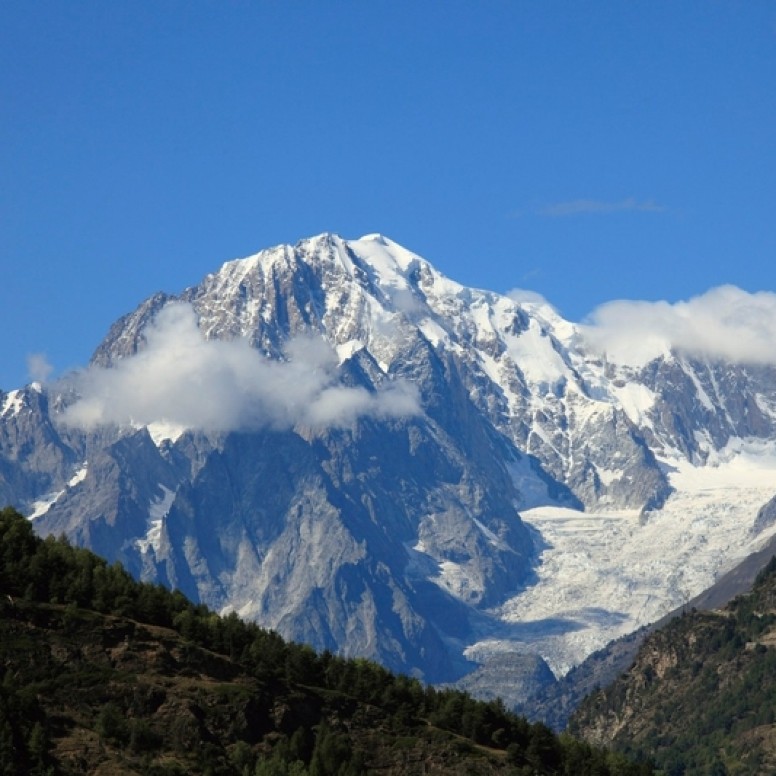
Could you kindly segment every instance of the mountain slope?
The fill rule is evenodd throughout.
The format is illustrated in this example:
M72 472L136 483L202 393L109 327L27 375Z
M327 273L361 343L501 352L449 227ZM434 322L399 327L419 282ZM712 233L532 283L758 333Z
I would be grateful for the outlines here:
M677 609L651 624L609 643L602 649L595 652L557 681L548 683L525 694L515 706L516 710L534 720L541 721L555 730L565 730L569 717L587 696L609 686L635 662L640 647L649 634L666 625L676 617L693 609L705 611L720 609L737 596L747 593L751 590L758 576L768 564L776 552L776 537L770 539L762 549L749 555L745 560L723 575L712 586ZM773 507L770 501L757 517L762 520L762 513Z
M773 717L776 706L776 562L774 558L758 578L751 593L737 598L723 610L687 613L646 638L632 667L608 688L588 698L571 721L570 729L576 734L632 752L647 751L670 773L725 773L762 774L773 773L776 766L776 724Z
M32 386L0 396L0 497L30 514L39 533L61 533L122 563L141 579L162 581L221 611L234 611L299 640L350 655L363 655L434 681L451 681L492 655L538 651L559 674L611 639L662 615L710 585L717 574L762 545L776 528L756 513L774 495L776 400L774 370L667 352L639 366L614 363L588 341L583 328L563 320L549 305L463 287L440 274L428 262L378 234L351 241L325 234L229 263L179 295L156 294L113 326L85 372L44 388Z
M159 587L136 583L119 567L56 540L39 540L23 516L8 509L0 511L0 773L220 774L386 774L467 773L495 774L593 772L608 776L638 776L652 771L577 741L555 738L543 725L532 725L506 712L501 704L477 702L459 692L425 689L418 681L396 676L364 660L348 661L283 642L277 635L246 624L234 616L223 618Z

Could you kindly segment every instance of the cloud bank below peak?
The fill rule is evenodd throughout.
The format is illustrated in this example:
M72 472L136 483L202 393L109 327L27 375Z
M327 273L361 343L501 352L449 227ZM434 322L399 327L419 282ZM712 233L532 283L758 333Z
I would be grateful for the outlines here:
M612 362L633 366L643 365L656 358L672 351L715 361L728 361L741 364L776 365L776 294L769 292L750 293L731 285L724 285L688 300L674 303L621 300L606 303L597 308L579 327L583 339Z
M286 354L288 360L281 362L265 358L244 340L206 340L198 329L195 311L186 303L173 303L162 309L146 332L147 347L111 368L91 367L76 375L74 386L80 398L66 410L62 419L69 425L90 429L103 425L149 425L161 422L177 428L219 432L264 428L289 428L299 424L314 427L348 426L360 417L397 418L421 413L418 391L406 382L394 381L374 392L344 385L338 380L336 356L322 339L298 339L289 343Z

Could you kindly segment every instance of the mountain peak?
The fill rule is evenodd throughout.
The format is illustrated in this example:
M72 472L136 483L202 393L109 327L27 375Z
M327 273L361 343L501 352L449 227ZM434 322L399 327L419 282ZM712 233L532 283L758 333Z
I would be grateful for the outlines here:
M540 298L523 292L509 296L462 286L437 271L428 261L378 232L351 239L327 232L228 263L179 295L156 295L114 325L93 359L93 366L69 401L90 409L59 438L56 415L18 413L19 395L0 395L0 451L11 451L1 461L0 496L36 514L37 530L64 531L74 540L125 560L135 572L185 588L199 599L256 618L298 640L368 655L429 675L455 675L465 657L478 660L522 640L520 622L569 622L563 633L539 633L531 644L555 670L564 670L610 639L664 613L712 581L715 573L776 531L770 521L755 533L750 530L761 505L772 498L776 456L776 394L774 372L664 358L639 371L608 362ZM86 417L116 424L120 440L82 421ZM535 547L516 510L522 510L545 541ZM535 584L520 588L542 546ZM191 432L169 434L172 423ZM740 447L754 437L760 447Z

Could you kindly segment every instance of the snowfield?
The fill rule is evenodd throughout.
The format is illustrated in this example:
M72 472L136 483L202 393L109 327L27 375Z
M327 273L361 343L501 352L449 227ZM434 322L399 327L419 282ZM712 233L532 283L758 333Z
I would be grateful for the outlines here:
M663 461L675 490L661 510L641 514L637 511L587 513L558 507L537 507L522 512L522 518L540 534L545 545L541 552L536 582L495 611L507 626L502 637L482 640L468 648L466 655L477 660L506 650L538 652L559 677L610 641L654 621L706 590L716 579L761 546L776 533L776 524L755 535L751 529L758 511L776 492L776 442L734 440L705 466L696 467L681 459Z

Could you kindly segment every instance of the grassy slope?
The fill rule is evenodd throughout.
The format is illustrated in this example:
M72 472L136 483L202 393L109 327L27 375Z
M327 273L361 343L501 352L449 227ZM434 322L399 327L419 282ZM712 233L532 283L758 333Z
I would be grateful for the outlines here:
M630 753L648 751L669 774L776 774L776 563L772 561L759 577L751 593L737 598L723 610L687 613L647 638L632 668L607 689L589 697L574 717L569 728L575 733Z

